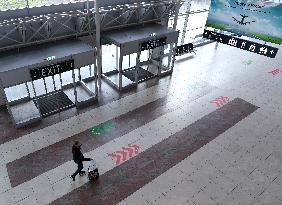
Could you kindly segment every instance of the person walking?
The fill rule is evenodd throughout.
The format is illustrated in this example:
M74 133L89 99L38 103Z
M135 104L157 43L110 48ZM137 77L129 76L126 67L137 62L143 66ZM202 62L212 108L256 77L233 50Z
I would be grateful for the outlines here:
M72 150L73 158L74 162L78 165L78 167L75 173L71 175L71 179L72 178L74 182L75 180L75 178L78 173L81 176L86 173L84 172L86 171L82 171L83 169L83 161L90 161L93 159L89 158L85 158L82 153L81 150L81 145L82 145L79 141L75 141L73 147L72 145Z

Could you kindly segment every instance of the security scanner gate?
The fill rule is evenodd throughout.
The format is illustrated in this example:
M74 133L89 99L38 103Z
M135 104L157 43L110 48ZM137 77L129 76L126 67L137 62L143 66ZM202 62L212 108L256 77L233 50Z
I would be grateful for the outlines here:
M98 88L97 87L97 77L96 58L94 48L79 40L61 40L60 42L44 44L36 47L21 48L20 52L14 51L8 51L0 56L0 90L3 94L6 105L16 127L20 127L40 120L44 117L61 111L74 106L79 107L84 105L97 99Z
M173 58L178 39L178 31L172 28L155 23L153 24L147 24L143 26L133 27L107 32L102 35L102 42L106 44L113 44L116 48L116 64L112 71L103 72L102 77L107 82L114 87L120 90L133 86L137 86L138 83L157 76L160 77L172 73L173 69ZM108 54L103 54L103 59Z

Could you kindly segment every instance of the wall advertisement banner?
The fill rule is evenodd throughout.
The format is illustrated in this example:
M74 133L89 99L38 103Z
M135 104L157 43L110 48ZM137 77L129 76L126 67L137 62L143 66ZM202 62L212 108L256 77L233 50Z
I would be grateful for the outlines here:
M226 31L240 35L260 39L264 41L271 42L277 44L282 44L282 0L255 0L257 1L249 0L211 0L211 5L206 27L209 27Z

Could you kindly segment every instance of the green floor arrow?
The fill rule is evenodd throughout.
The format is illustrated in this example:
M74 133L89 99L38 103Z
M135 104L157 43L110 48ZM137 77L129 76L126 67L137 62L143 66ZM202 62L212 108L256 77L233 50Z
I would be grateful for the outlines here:
M243 61L243 64L246 65L250 65L254 62L251 60L246 60L248 61Z
M91 132L93 135L97 135L105 133L110 131L111 130L115 128L117 128L116 122L115 124L112 120L108 120L110 121L106 121L106 122L96 126L92 128L91 127Z

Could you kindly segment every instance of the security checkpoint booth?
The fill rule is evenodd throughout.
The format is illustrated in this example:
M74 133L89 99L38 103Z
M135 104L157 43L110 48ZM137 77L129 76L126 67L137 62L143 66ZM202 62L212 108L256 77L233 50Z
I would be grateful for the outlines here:
M139 83L154 77L160 77L172 73L173 69L173 57L178 39L178 31L174 29L155 23L153 24L148 24L141 26L132 27L124 29L107 32L102 35L103 43L112 44L116 47L116 64L113 70L103 73L102 75L106 82L119 90L134 86L135 86Z
M18 52L14 50L5 52L0 58L0 89L9 113L16 127L20 127L41 120L42 118L69 108L74 107L78 108L97 99L98 88L97 87L97 74L95 49L89 45L79 40L73 39L59 41L55 43L48 43L30 47L23 48Z

